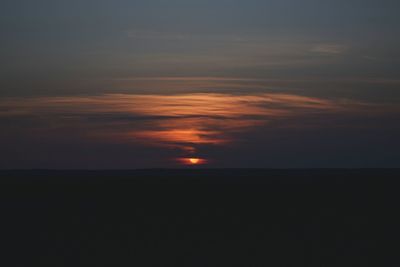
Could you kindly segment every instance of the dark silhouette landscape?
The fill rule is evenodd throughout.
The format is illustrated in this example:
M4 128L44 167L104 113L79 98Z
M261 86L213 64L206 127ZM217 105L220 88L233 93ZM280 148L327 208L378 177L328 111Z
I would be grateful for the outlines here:
M150 170L115 171L62 171L47 170L1 171L1 239L5 249L2 258L10 260L12 266L396 266L399 262L397 245L398 239L399 169L301 169L297 170L237 169L156 169Z

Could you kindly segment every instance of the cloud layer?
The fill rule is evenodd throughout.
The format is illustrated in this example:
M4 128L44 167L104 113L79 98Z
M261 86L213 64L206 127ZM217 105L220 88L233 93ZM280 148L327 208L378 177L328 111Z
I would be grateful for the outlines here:
M12 98L6 98L0 101L0 123L14 122L9 129L20 135L36 134L45 138L63 139L71 134L83 142L95 142L114 144L139 145L143 149L154 149L170 151L169 157L188 157L197 156L200 152L202 157L209 157L204 150L211 149L223 150L247 140L260 131L282 129L289 131L301 129L322 127L325 122L324 118L337 118L362 114L367 115L372 109L376 109L375 113L379 113L376 105L346 100L337 100L302 96L293 94L271 93L233 94L211 93L192 93L190 94L156 95L136 94L110 94L91 96ZM341 126L336 123L335 127Z

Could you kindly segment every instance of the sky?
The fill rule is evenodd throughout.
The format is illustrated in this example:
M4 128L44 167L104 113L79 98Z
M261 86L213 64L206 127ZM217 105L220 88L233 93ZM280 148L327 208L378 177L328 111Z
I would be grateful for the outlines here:
M0 4L0 169L123 169L146 168L226 168L230 167L263 168L363 168L400 167L400 77L400 18L398 14L400 2L392 0L204 0L155 0L137 1L119 0L109 1L3 0Z

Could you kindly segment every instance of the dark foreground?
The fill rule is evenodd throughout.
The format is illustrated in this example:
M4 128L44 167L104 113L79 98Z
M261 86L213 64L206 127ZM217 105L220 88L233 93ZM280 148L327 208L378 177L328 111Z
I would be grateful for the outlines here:
M131 266L314 266L400 266L399 214L400 205L400 170L147 170L143 171L0 171L0 206L1 216L0 241L3 246L0 266Z

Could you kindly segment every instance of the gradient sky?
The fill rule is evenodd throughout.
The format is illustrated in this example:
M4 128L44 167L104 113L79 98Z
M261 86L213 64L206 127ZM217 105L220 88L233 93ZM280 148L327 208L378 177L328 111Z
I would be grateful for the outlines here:
M123 0L105 1L5 0L0 3L1 59L0 72L0 168L144 168L185 166L185 158L200 158L203 167L261 167L276 168L299 167L400 167L400 30L400 1L354 0L205 0L133 1Z

